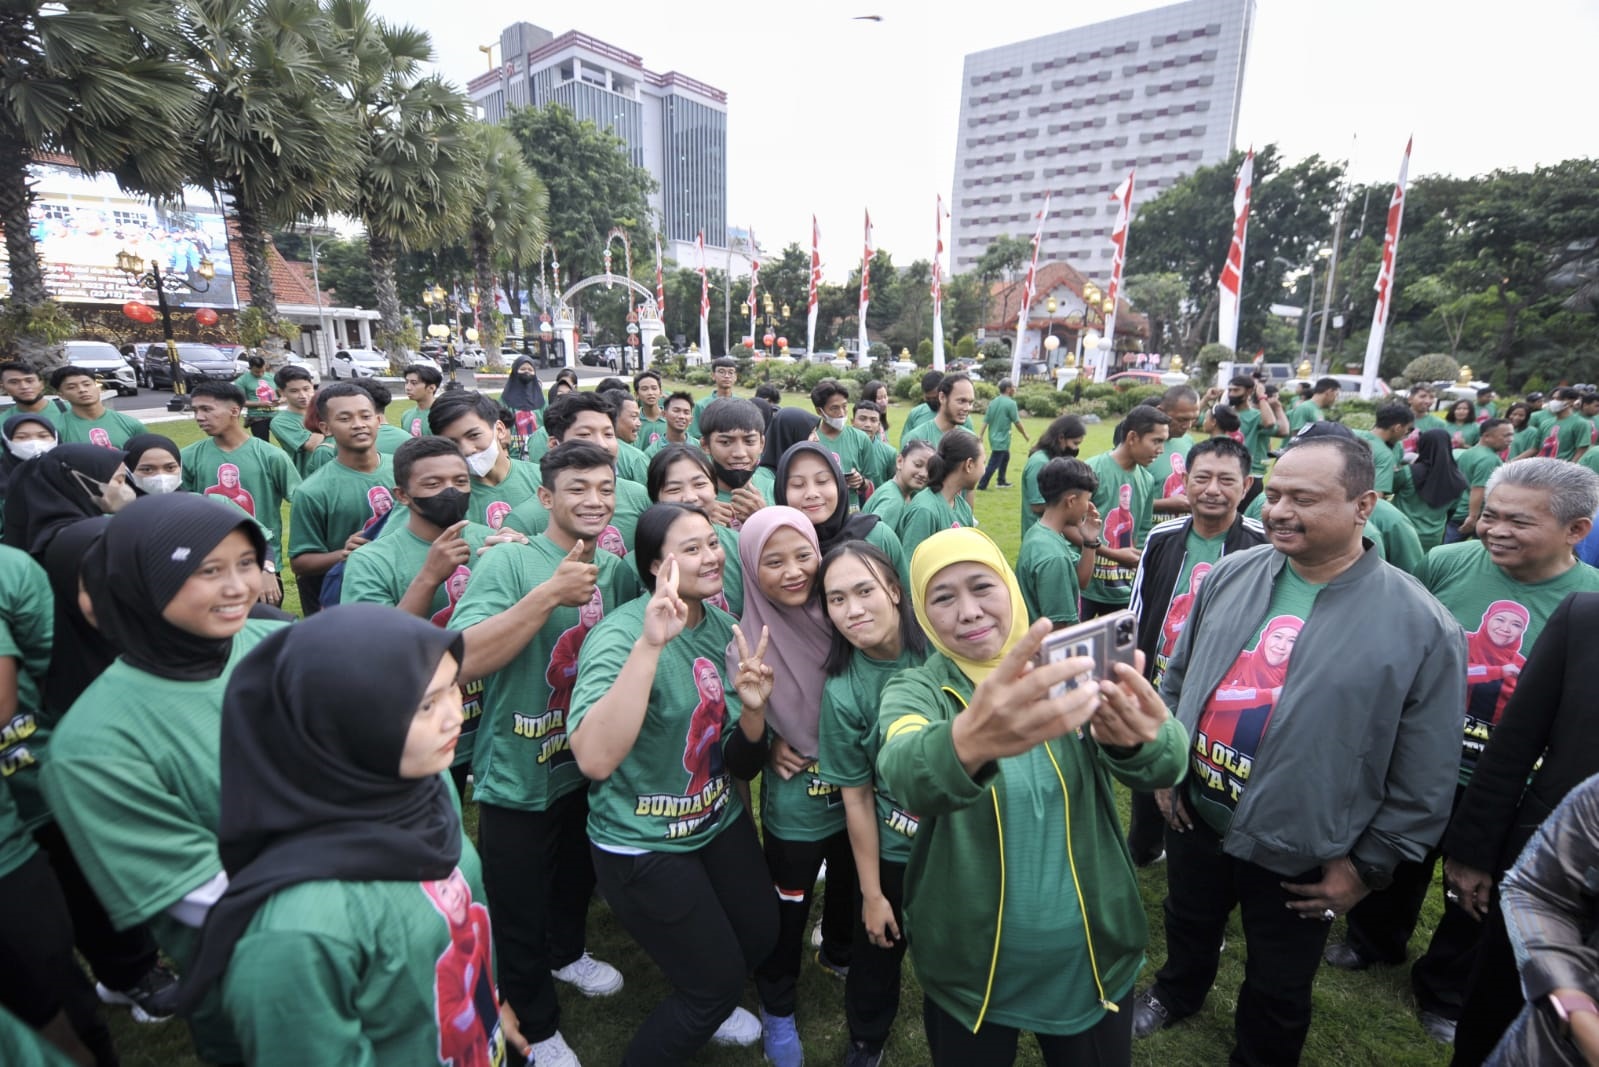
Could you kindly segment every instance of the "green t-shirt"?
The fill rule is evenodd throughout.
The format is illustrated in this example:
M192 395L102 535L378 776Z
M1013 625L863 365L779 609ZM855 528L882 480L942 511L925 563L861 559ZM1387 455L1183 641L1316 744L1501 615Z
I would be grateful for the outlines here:
M549 449L549 437L546 429L541 426L534 433L528 437L523 449L521 459L536 466Z
M1543 432L1555 419L1554 414L1546 409L1540 409L1533 412L1529 417L1528 427Z
M76 1067L77 1061L70 1059L38 1031L24 1023L0 1004L0 1046L7 1050L7 1067Z
M380 453L391 456L396 452L399 447L411 439L411 435L399 427L385 421L380 424L377 435L377 447Z
M636 446L625 441L617 440L616 466L619 479L629 480L642 487L647 484L648 460Z
M268 377L258 376L247 372L237 377L232 383L243 391L246 397L246 414L251 420L270 419L278 402L278 396L272 380Z
M644 450L645 460L650 460L661 451L672 444L686 444L697 448L700 447L700 438L685 433L685 440L680 442L669 441L666 434L662 433L658 439Z
M702 436L700 421L703 411L713 402L718 399L724 399L714 391L710 394L698 400L694 405L691 422L688 432L692 436L697 438Z
M796 774L785 780L768 764L760 776L760 814L765 835L787 841L806 842L822 841L846 829L842 787L822 778L817 759L813 758Z
M568 745L568 726L579 653L597 623L640 592L636 571L605 552L593 555L600 572L593 599L582 608L557 606L541 629L508 664L484 679L483 718L473 750L474 796L480 802L514 810L543 811L558 798L586 784ZM462 631L512 608L525 594L552 576L568 553L540 535L527 545L501 544L480 559L448 625Z
M685 629L661 650L642 725L633 747L608 777L589 786L588 837L601 849L685 852L696 850L736 819L743 806L724 761L724 744L735 728L741 709L738 693L728 684L723 671L727 646L732 640L733 617L707 604L700 624ZM586 712L615 684L641 632L649 597L641 596L607 615L584 641L567 729L577 731Z
M1106 547L1141 549L1153 524L1154 481L1148 469L1135 465L1132 470L1124 470L1109 451L1095 456L1086 461L1098 477L1099 483L1093 499L1102 519L1102 541ZM1099 553L1096 558L1092 582L1081 595L1098 603L1125 606L1130 600L1132 582L1136 572L1136 564L1119 564Z
M877 721L881 692L887 681L902 669L920 665L926 657L906 649L896 661L875 660L859 651L853 653L843 674L828 678L824 686L819 723L819 773L825 781L840 787L873 786L878 822L879 855L883 861L906 864L920 820L885 792L876 775L876 756L882 744Z
M1312 613L1314 601L1324 585L1309 584L1289 565L1284 565L1275 580L1265 618L1203 705L1193 737L1189 773L1189 795L1193 808L1219 835L1225 835L1249 778L1251 767L1291 667L1291 656L1297 637Z
M1516 458L1529 451L1536 452L1543 437L1543 430L1530 422L1527 426L1514 434L1510 450L1510 455L1512 459Z
M1020 529L1023 536L1040 520L1040 514L1033 511L1033 506L1043 507L1045 503L1038 486L1039 473L1052 457L1041 451L1035 450L1030 453L1023 468L1020 519Z
M1367 526L1367 534L1372 535L1387 562L1413 576L1418 572L1427 553L1413 524L1391 501L1378 498Z
M829 437L824 427L819 428L816 434L818 443L830 452L839 463L842 471L846 476L853 470L859 471L864 477L870 478L869 468L873 467L874 459L873 443L863 431L847 425L836 437Z
M274 415L270 423L271 433L293 464L298 474L303 478L314 472L311 466L312 451L305 450L304 445L310 440L311 432L304 424L304 414L290 410L283 410Z
M463 837L459 865L450 878L432 883L408 881L307 881L279 891L262 904L235 947L222 985L224 1005L245 1050L244 1059L256 1067L300 1067L311 1064L368 1065L408 1064L501 1065L509 1063L499 1015L489 915L484 903L479 860L471 842Z
M902 494L897 483L890 481L881 483L861 508L862 513L878 514L882 523L897 531L908 501Z
M402 432L411 437L432 436L429 421L430 409L423 409L417 405L413 405L401 413L398 421L398 425Z
M900 441L901 445L908 439L907 435L927 421L933 418L937 410L935 406L923 401L915 404L908 414L901 428Z
M638 518L651 504L647 491L641 484L619 477L615 482L614 511L611 522L596 540L598 547L620 558L626 558L632 551ZM548 513L535 495L512 510L504 519L503 527L521 532L531 537L544 532L549 522Z
M230 501L266 528L274 552L281 554L283 543L282 505L293 497L300 484L300 477L283 451L253 436L246 436L243 443L231 452L223 449L209 436L181 449L182 485L189 492Z
M1412 433L1407 437L1407 441L1413 442L1418 439L1420 434L1435 429L1450 430L1449 425L1441 418L1433 414L1426 414L1416 418Z
M1592 442L1593 425L1579 415L1571 414L1565 418L1556 420L1548 427L1539 447L1539 457L1554 457L1564 460L1573 460L1579 450L1589 448Z
M1148 469L1151 476L1155 499L1159 499L1185 495L1183 477L1186 471L1187 453L1198 441L1189 434L1167 440L1161 454L1153 461Z
M1002 394L989 402L984 413L984 425L983 430L992 451L1009 451L1011 443L1011 432L1013 427L1020 426L1021 422L1017 405L1011 397Z
M1536 584L1515 581L1493 562L1486 545L1476 540L1440 546L1429 553L1416 576L1458 621L1467 635L1467 689L1460 785L1468 785L1477 762L1516 687L1520 671L1550 615L1568 594L1599 592L1599 570L1579 562L1558 576Z
M1452 520L1457 523L1463 522L1469 515L1471 488L1485 488L1490 476L1503 462L1497 453L1479 443L1461 451L1455 452L1455 458L1462 475L1468 480L1468 489L1462 495L1451 516Z
M1389 494L1393 493L1394 474L1400 455L1396 453L1395 448L1371 431L1355 430L1355 436L1365 442L1372 452L1375 470L1374 489L1381 494Z
M117 410L107 408L99 418L91 420L80 417L72 410L58 413L56 420L60 444L87 443L107 448L121 449L130 437L146 432L146 427L142 422Z
M886 486L896 475L898 451L883 441L870 439L863 459L862 474L877 487Z
M52 655L54 626L54 602L46 572L26 552L9 546L0 546L0 656L16 662L16 711L0 729L0 791L8 787L24 824L29 831L47 822L51 816L40 789L40 771L45 761L53 719L43 712L40 685L47 672Z
M1023 536L1015 570L1031 621L1047 617L1058 626L1079 622L1080 589L1077 573L1081 552L1062 535L1043 523L1038 523Z
M541 483L541 475L538 463L512 460L506 477L495 486L474 475L471 483L468 519L498 531L516 508L531 500L537 507L537 490Z
M1480 427L1478 423L1472 422L1464 425L1450 423L1445 425L1452 433L1452 447L1456 449L1466 449L1476 445L1480 437Z
M897 531L905 559L910 561L921 542L942 530L958 527L970 527L976 525L972 510L962 494L957 494L952 504L939 492L929 485L916 493L904 508Z
M1416 491L1410 465L1403 465L1395 471L1395 491L1393 503L1414 528L1424 551L1429 551L1443 542L1445 526L1455 502L1451 502L1441 507L1435 507L1427 503Z
M383 455L375 471L369 473L356 470L336 461L317 471L305 480L294 494L288 555L292 558L305 553L327 553L341 550L348 539L362 530L367 524L396 507L392 492L394 477L391 458ZM400 515L384 527L402 523Z
M913 428L907 428L902 431L900 440L902 445L910 440L917 439L925 440L937 447L941 441L946 431L940 426L934 413ZM969 417L965 422L954 428L971 430L971 421Z
M1599 474L1599 448L1590 448L1577 463Z
M1295 434L1303 427L1326 418L1325 411L1313 400L1305 400L1294 407L1289 416L1290 435Z
M660 443L666 440L669 428L664 413L659 417L654 419L644 418L641 408L641 424L634 445L647 456L651 455L651 450Z
M1225 552L1226 533L1210 538L1203 538L1191 526L1185 538L1182 564L1162 616L1161 639L1156 650L1152 684L1158 689L1168 662L1189 616L1195 599L1204 579ZM1145 604L1142 610L1161 610L1161 605Z
M1272 447L1275 425L1264 422L1262 412L1254 407L1236 409L1240 420L1240 431L1244 443L1252 458L1252 475L1258 478L1264 476Z

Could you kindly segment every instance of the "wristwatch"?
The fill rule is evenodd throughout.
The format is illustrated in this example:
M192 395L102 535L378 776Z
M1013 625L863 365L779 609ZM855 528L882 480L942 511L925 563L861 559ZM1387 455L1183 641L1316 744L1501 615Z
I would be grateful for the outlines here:
M1599 1007L1592 998L1580 993L1561 995L1552 992L1547 998L1556 1015L1562 1034L1569 1036L1570 1030L1570 1019L1572 1015L1584 1013L1599 1014Z
M1351 863L1361 881L1369 890L1376 891L1386 890L1392 885L1394 880L1392 872L1373 864L1365 863L1351 857Z
M1086 540L1081 543L1083 548L1096 550L1102 547L1102 539L1096 539L1091 542Z

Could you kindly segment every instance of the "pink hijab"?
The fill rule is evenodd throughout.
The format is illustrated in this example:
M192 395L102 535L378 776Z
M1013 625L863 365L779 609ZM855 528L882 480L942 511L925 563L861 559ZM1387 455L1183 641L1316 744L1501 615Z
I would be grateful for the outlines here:
M820 598L813 595L804 607L796 609L780 607L768 599L758 585L759 560L769 540L779 529L793 528L808 541L820 564L820 552L814 526L802 511L787 506L769 506L758 510L744 523L739 540L739 554L745 581L744 609L739 628L753 648L764 625L770 636L766 661L774 670L774 687L765 713L773 730L803 756L817 756L820 702L825 679L824 664L829 652L832 630ZM727 647L726 659L728 678L736 677L739 654L736 640Z

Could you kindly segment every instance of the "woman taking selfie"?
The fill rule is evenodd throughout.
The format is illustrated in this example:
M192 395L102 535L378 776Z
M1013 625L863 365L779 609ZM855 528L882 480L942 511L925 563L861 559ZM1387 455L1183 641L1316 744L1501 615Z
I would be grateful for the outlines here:
M934 1065L1004 1067L1014 1061L1020 1030L1033 1031L1048 1067L1125 1065L1131 1063L1131 998L1147 940L1145 915L1117 811L1113 778L1138 791L1167 787L1183 777L1187 735L1135 667L1117 665L1114 680L1084 680L1094 661L1082 656L1028 669L1051 626L1047 619L1029 627L1020 588L1000 549L979 530L941 530L912 557L912 597L918 621L936 651L922 666L903 670L885 685L881 702L878 771L885 791L922 817L906 878L905 929L924 996L923 1017Z
M776 910L756 834L732 779L750 780L759 772L767 756L765 706L773 687L766 634L742 632L729 615L708 602L722 591L723 550L711 522L700 509L680 504L657 504L644 512L637 525L634 556L649 593L609 613L590 633L582 650L568 725L571 751L591 783L588 826L598 886L621 924L658 965L673 989L636 1031L621 1061L629 1067L690 1063L707 1042L748 1045L759 1039L759 1023L738 1005L748 974L769 953L776 935ZM721 669L729 642L739 648L730 688Z

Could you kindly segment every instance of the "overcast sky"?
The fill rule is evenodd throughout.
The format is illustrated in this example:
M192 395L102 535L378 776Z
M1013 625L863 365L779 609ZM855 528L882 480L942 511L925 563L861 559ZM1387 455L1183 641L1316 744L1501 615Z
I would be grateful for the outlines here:
M763 247L773 251L793 240L808 245L810 215L819 216L827 276L840 280L860 258L862 207L871 207L877 243L902 265L932 255L934 196L950 196L964 54L1164 5L1148 0L1104 0L1098 5L1029 2L995 3L913 0L820 0L783 4L702 0L695 4L633 0L528 8L487 0L371 0L378 15L431 31L441 73L459 85L488 68L478 46L495 42L513 12L558 34L575 29L641 56L648 70L679 71L728 92L729 225L752 226ZM1528 168L1596 151L1591 114L1592 57L1599 40L1599 4L1592 0L1522 0L1518 3L1420 0L1260 0L1246 67L1238 145L1277 143L1290 161L1313 153L1350 160L1357 180L1393 180L1407 136L1416 135L1411 174L1475 174L1501 167ZM858 15L881 15L881 22L853 21Z

